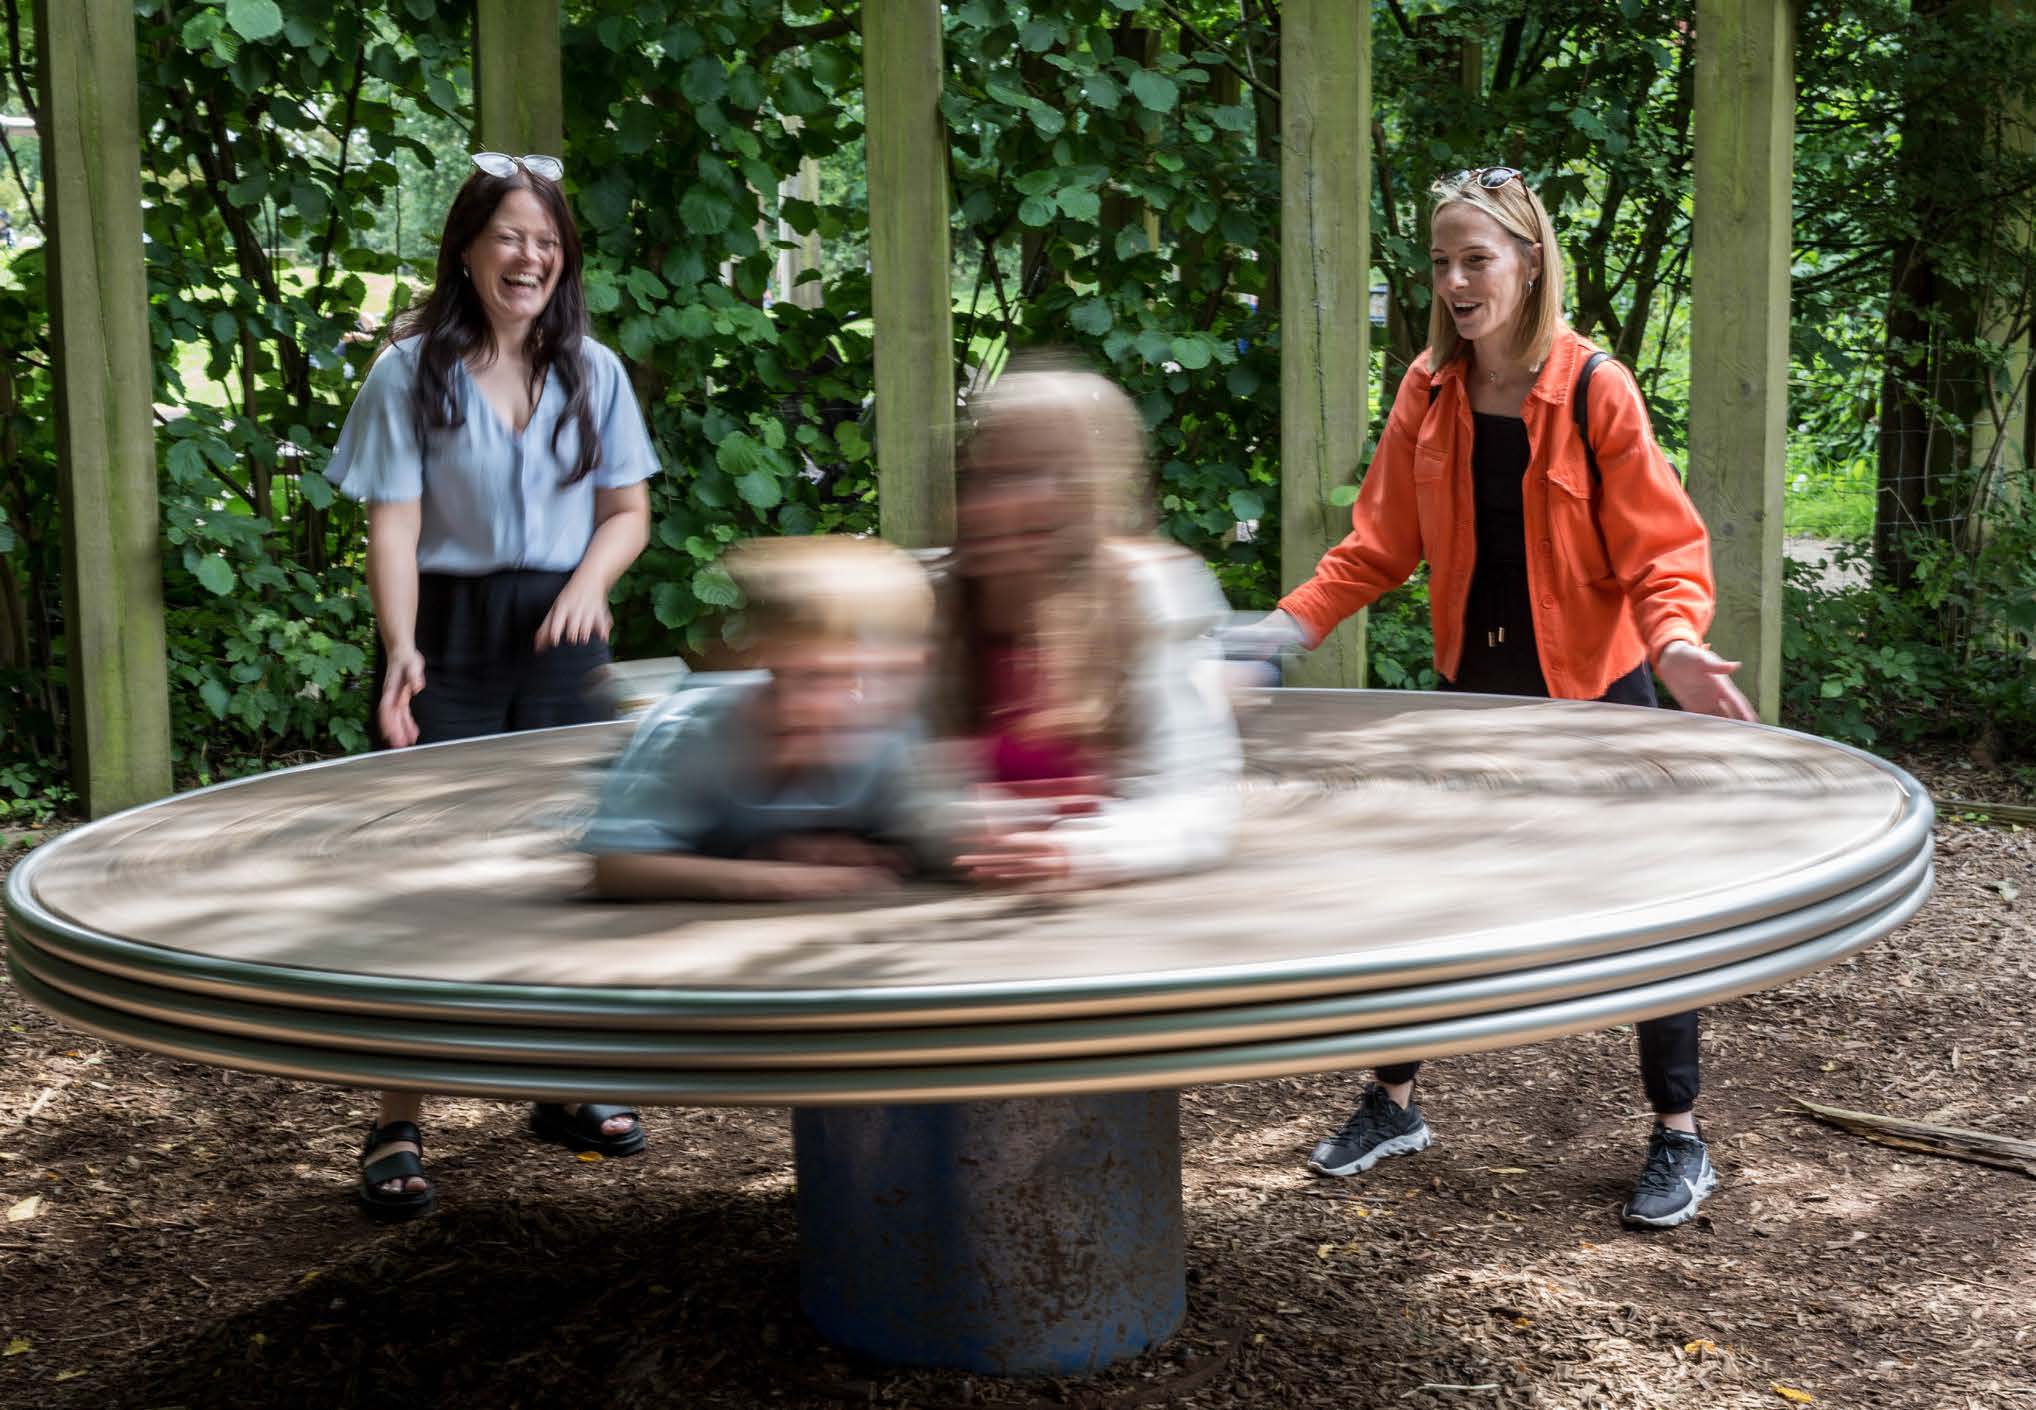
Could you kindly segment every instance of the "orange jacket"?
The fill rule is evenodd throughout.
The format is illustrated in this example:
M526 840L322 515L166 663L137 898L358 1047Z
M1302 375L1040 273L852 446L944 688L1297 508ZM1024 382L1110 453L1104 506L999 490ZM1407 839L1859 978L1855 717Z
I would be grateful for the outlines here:
M1654 664L1672 641L1702 642L1716 603L1706 529L1656 441L1635 380L1617 361L1600 364L1589 384L1588 420L1603 482L1594 484L1569 403L1582 362L1595 348L1579 335L1563 329L1522 407L1531 452L1524 484L1524 515L1529 528L1528 578L1540 661L1551 694L1559 698L1594 699L1644 658ZM1352 533L1323 556L1312 577L1278 604L1315 639L1409 577L1424 558L1428 563L1435 667L1444 678L1454 679L1462 655L1464 617L1476 555L1471 453L1473 422L1460 359L1431 376L1425 351L1404 378L1352 513Z

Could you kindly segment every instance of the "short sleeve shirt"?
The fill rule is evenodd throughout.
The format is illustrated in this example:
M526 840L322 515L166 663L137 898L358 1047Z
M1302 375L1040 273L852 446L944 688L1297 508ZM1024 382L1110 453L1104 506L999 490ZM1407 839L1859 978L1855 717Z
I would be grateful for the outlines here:
M581 341L588 405L601 449L595 472L572 485L562 483L578 458L578 429L573 419L560 426L567 397L556 374L547 376L531 418L520 435L509 430L461 362L454 365L450 389L463 424L429 434L421 446L410 415L419 339L394 343L372 366L348 414L326 476L343 495L365 502L422 501L418 561L421 571L473 576L514 569L572 571L580 565L594 532L595 490L625 487L651 477L659 468L642 415L620 359L590 338Z
M646 715L604 783L593 820L580 842L581 850L592 854L669 853L738 858L775 839L804 833L833 832L880 840L907 841L913 735L905 729L885 733L860 759L828 771L808 771L774 783L764 773L750 724L769 677L760 671L698 674Z

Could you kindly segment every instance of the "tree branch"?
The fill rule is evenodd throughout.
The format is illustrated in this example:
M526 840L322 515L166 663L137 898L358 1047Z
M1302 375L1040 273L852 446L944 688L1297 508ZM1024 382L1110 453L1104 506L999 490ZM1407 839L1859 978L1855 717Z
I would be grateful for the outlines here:
M1501 42L1495 65L1491 91L1495 93L1509 89L1513 86L1513 79L1521 48L1525 23L1524 18L1517 17L1507 21L1502 33Z
M314 310L323 314L327 280L345 196L344 187L350 155L350 141L359 98L366 78L366 46L357 53L355 71L345 99L345 116L334 175L332 199L329 207L327 228L320 254L317 276L311 292Z
M9 70L27 113L40 132L39 113L34 93L29 85L23 61L18 0L4 0L9 51ZM9 166L26 202L30 221L40 231L46 228L10 141L6 137L4 129L0 129L0 151L4 151Z
M1221 54L1225 66L1247 84L1270 100L1276 102L1280 100L1279 93L1265 84L1244 66L1240 65L1216 42L1210 39L1179 9L1167 0L1158 0L1158 7L1175 21L1188 36L1209 51Z
M843 18L805 27L777 26L769 36L757 42L750 50L752 66L760 70L785 51L848 36L856 32L859 27L857 18Z
M41 214L36 208L33 193L24 178L13 148L5 135L4 130L0 130L0 152L4 152L15 179L22 191L31 223L39 230L45 229Z
M10 52L9 66L29 117L40 126L36 91L29 83L22 59L21 27L18 0L4 0Z

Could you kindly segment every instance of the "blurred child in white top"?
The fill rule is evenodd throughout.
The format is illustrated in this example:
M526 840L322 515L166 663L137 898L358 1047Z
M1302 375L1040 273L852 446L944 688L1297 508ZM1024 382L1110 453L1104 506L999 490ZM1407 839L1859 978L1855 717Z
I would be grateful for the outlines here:
M1228 610L1213 577L1197 556L1152 534L1144 428L1134 404L1116 384L1087 371L1045 367L1010 371L973 404L958 474L958 537L951 564L936 713L975 792L975 803L953 813L963 874L983 884L1087 884L1124 881L1206 867L1227 856L1235 823L1241 753L1212 636Z

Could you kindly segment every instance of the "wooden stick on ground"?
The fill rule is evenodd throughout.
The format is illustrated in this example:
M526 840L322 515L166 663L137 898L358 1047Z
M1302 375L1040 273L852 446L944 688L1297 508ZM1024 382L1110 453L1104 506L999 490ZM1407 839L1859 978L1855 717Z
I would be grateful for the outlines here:
M1967 813L1981 814L1995 820L2036 825L2036 806L1939 797L1935 802L1941 814L1952 815Z
M1820 1120L1884 1145L2007 1169L2036 1177L2036 1142L1998 1135L1825 1106L1797 1098L1798 1105Z

